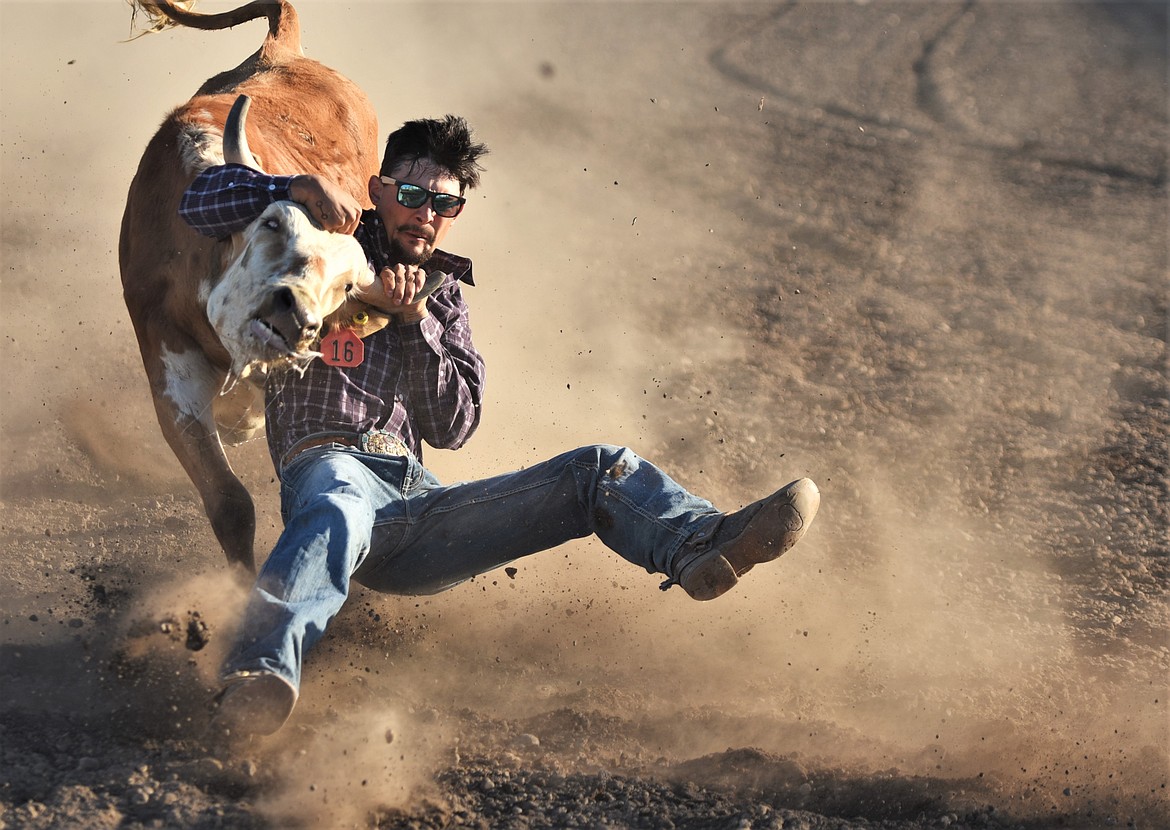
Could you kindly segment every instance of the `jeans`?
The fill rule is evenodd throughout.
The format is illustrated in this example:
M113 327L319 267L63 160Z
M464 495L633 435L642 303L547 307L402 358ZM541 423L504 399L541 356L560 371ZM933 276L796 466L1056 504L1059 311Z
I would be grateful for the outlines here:
M708 501L692 495L651 464L624 447L589 445L518 472L472 482L444 486L414 458L369 454L336 444L306 450L281 472L281 513L286 527L260 572L247 606L240 636L225 666L225 677L254 672L274 672L298 690L303 656L321 636L348 596L351 579L375 591L408 595L434 594L520 558L592 534L629 562L672 579L703 550L723 516Z

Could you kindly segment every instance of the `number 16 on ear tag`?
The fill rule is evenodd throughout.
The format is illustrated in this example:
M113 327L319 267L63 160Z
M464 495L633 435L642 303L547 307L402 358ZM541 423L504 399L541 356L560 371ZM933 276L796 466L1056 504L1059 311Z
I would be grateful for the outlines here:
M356 367L364 361L364 343L351 328L340 328L332 331L322 338L321 343L322 360L329 365L347 367Z

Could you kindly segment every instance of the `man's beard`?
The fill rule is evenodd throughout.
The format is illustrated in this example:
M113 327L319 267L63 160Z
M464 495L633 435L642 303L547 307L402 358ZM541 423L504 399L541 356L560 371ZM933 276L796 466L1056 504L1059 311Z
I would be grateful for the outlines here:
M434 250L433 239L429 234L426 244L421 252L416 254L406 250L397 237L397 232L405 230L415 232L424 231L416 226L401 226L392 234L388 235L389 246L391 259L395 263L418 266L424 264L431 256Z

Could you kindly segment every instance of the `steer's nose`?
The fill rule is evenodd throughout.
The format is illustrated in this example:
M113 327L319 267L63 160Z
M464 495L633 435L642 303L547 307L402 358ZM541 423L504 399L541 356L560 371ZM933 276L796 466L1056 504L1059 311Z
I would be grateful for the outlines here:
M273 294L273 303L274 311L283 313L294 309L296 305L296 299L294 294L290 288L286 287L278 287Z
M288 342L292 345L315 338L321 327L321 319L310 312L299 300L295 292L287 286L280 286L273 291L270 306L272 314L271 324L279 330Z

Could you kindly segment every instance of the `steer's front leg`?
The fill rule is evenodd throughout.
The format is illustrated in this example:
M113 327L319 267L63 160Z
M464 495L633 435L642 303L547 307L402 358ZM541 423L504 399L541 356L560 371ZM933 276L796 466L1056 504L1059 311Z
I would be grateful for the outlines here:
M247 571L248 576L254 572L255 509L251 496L231 468L218 434L213 413L213 402L222 386L226 374L213 366L202 351L192 343L183 348L161 343L156 357L144 356L157 414L164 436L199 492L216 536L229 562Z

